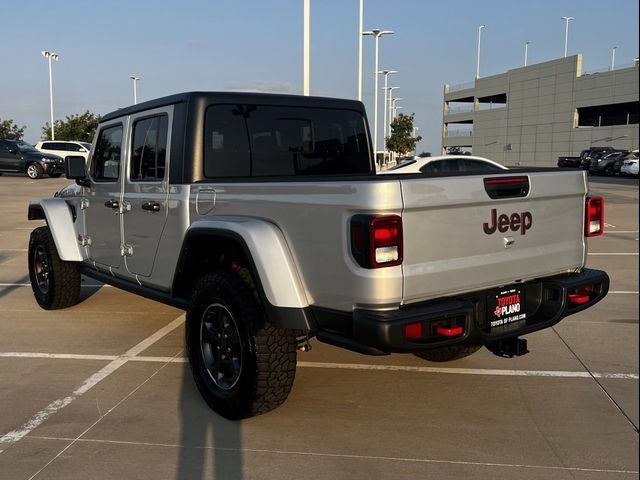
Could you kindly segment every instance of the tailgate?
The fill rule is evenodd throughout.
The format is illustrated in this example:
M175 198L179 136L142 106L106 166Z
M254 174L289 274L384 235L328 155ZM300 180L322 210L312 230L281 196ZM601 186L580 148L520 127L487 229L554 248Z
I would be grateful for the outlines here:
M566 171L521 172L505 175L482 175L432 178L418 177L400 179L404 208L403 212L404 248L403 273L404 277L403 304L508 284L574 270L584 265L586 243L583 235L584 205L586 193L586 181L584 172ZM491 199L485 188L484 179L513 179L517 177L529 179L529 191L525 196Z

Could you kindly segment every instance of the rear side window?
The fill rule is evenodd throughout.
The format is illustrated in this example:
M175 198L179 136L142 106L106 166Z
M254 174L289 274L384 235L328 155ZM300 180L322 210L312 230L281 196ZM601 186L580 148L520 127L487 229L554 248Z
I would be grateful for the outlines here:
M419 170L423 173L453 173L460 172L460 168L457 159L453 159L449 160L445 160L433 161L426 164L426 165Z
M228 105L212 106L207 111L205 122L205 155L204 176L210 178L247 177L251 175L251 156L246 128L245 119L241 111L236 107Z
M167 132L168 118L165 114L136 121L133 127L133 140L130 165L131 165L130 177L131 181L159 181L164 180L166 165Z
M121 158L123 127L121 125L115 125L101 130L97 141L92 163L91 174L94 180L101 181L116 181L119 177Z
M502 171L502 169L494 165L489 163L476 160L462 159L457 160L462 164L462 170L469 172L495 172Z
M238 177L272 177L310 175L337 175L370 173L369 153L364 118L359 112L350 110L279 106L234 105L215 105L207 110L205 125L205 177L211 178Z
M82 147L80 145L73 143L67 143L65 149L68 151L77 152L81 151Z

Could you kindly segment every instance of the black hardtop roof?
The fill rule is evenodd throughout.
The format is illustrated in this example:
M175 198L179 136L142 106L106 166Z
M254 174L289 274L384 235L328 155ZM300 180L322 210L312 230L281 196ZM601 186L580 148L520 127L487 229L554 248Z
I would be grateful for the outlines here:
M116 110L103 116L101 122L140 112L178 103L203 102L207 103L218 102L222 103L257 104L318 107L329 108L344 108L358 110L364 112L364 104L356 100L309 96L280 94L236 92L210 92L194 91L176 94L152 100Z

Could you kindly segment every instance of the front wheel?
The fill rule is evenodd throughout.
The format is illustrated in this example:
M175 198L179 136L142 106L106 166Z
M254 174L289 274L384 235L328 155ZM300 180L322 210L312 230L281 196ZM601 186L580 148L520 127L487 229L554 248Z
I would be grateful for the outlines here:
M80 296L80 290L81 276L78 262L62 261L59 256L52 235L47 226L37 228L31 233L28 252L28 266L32 289L37 302L43 309L50 310L65 308L77 304Z
M241 419L265 413L281 405L289 395L295 378L296 358L296 336L294 330L275 328L266 322L265 316L253 292L234 271L223 271L206 275L197 282L187 314L186 323L186 342L191 369L196 385L208 405L219 414L230 419Z
M425 360L433 362L447 362L463 358L473 354L479 350L482 347L478 345L467 345L463 346L453 345L455 346L444 347L436 349L415 353L416 356Z
M41 177L43 173L43 169L39 164L35 163L30 163L27 167L26 172L28 176L32 179L37 179Z

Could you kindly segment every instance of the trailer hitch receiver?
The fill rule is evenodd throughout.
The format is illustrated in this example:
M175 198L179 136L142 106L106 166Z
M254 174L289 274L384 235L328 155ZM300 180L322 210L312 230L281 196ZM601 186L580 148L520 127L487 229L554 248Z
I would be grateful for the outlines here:
M512 338L503 340L487 345L487 347L491 352L500 357L507 358L511 358L515 356L521 356L529 353L527 346L527 340L519 338Z

